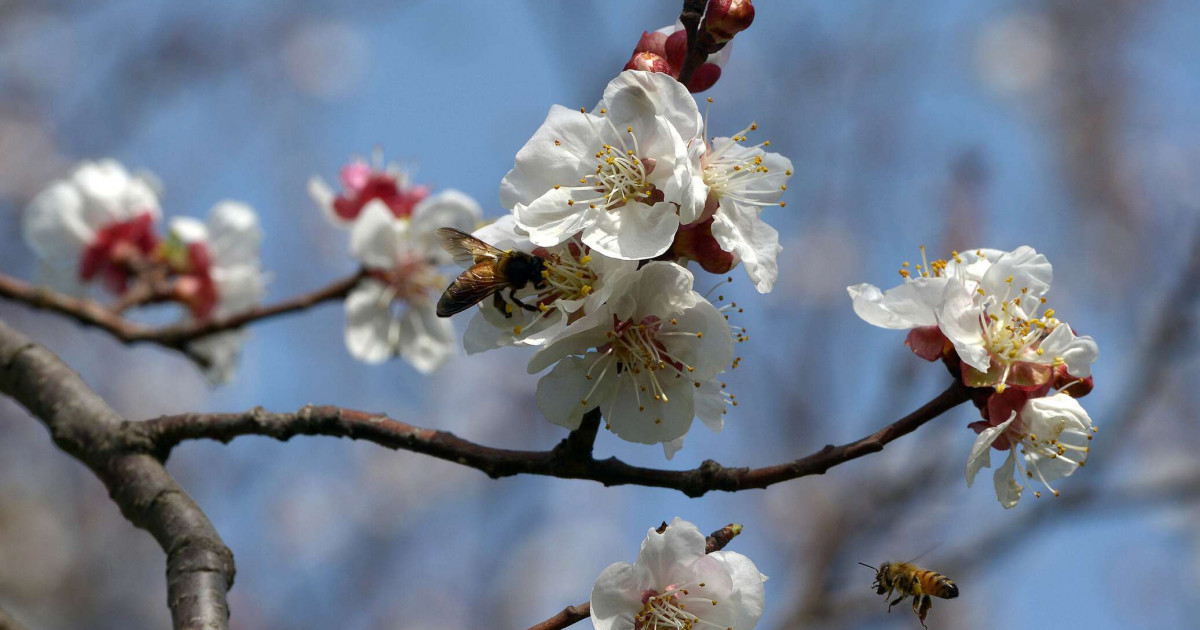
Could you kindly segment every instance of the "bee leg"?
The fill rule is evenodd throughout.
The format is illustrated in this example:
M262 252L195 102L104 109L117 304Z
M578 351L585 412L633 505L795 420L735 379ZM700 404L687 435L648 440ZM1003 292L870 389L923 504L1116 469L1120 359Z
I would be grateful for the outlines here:
M516 288L510 288L508 297L511 302L524 309L533 312L538 312L538 310L535 306L529 305L524 303L515 296Z
M493 294L494 307L507 318L512 318L512 307L503 298L502 292L498 291Z
M920 598L920 606L917 613L922 626L927 628L925 621L927 614L931 607L931 599L929 595L925 595ZM916 605L915 607L916 600L914 600L914 608L916 611Z
M895 605L899 603L904 599L905 599L906 595L902 594L894 600L889 603L888 613L890 613L891 608Z

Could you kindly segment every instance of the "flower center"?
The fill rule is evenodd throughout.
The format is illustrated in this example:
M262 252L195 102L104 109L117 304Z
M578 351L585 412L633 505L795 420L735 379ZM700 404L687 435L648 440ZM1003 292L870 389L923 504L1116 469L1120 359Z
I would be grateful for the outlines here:
M652 158L642 158L638 140L632 126L626 126L624 133L619 132L605 115L604 119L611 136L615 138L617 145L603 142L593 155L597 162L594 172L581 177L576 184L564 187L556 184L555 189L563 188L567 190L595 193L582 199L570 198L566 204L586 203L591 208L604 208L608 210L615 210L630 202L639 202L649 204L664 200L663 193L648 180L657 162ZM604 137L588 117L587 119L598 136ZM607 110L601 109L599 113L603 117ZM556 139L555 144L561 146L561 142Z
M690 332L678 330L678 320L674 319L664 321L654 316L648 316L639 321L630 320L620 321L613 315L613 329L605 333L609 341L598 349L599 355L590 367L586 379L597 381L580 404L587 406L589 398L610 370L614 370L618 378L630 378L633 382L635 395L641 412L645 410L641 397L645 394L662 403L670 402L663 383L666 378L681 378L686 376L699 387L701 385L689 376L695 369L680 358L673 356L666 342L673 337L703 337L703 331ZM661 419L656 419L655 423L661 423Z
M702 612L705 607L718 606L718 600L691 593L692 587L701 592L706 585L702 582L697 585L684 587L670 586L661 594L653 590L648 590L643 593L643 608L634 617L634 630L651 630L707 628L719 628L730 629L705 620L695 613Z
M590 255L578 255L572 244L572 251L568 254L546 259L542 276L545 287L538 295L538 308L543 312L549 311L553 303L558 300L579 300L587 297L594 289L600 276L589 265L592 259Z
M1039 460L1059 460L1070 466L1083 467L1090 451L1090 446L1082 446L1061 441L1061 438L1066 435L1090 441L1093 437L1086 432L1059 423L1050 436L1039 436L1031 433L1023 434L1020 439L1022 457L1017 459L1018 467L1022 468L1022 480L1036 478L1057 497L1060 493L1049 484L1038 464ZM1021 466L1022 459L1027 464L1027 469ZM1034 496L1040 498L1040 492L1035 491Z
M749 157L740 153L736 156L730 154L730 150L738 146L738 142L747 142L747 134L757 129L757 124L752 124L740 132L718 144L709 143L708 150L701 160L704 183L710 187L711 193L719 199L728 199L755 206L785 206L786 202L768 200L764 197L774 196L775 192L755 184L772 172L764 165L761 151ZM750 148L760 148L770 146L770 141L765 141ZM779 190L786 191L787 187L784 183ZM786 175L790 176L792 171L785 171Z
M382 201L397 218L406 218L410 217L416 205L428 196L430 191L427 187L410 185L408 178L403 172L388 170L376 170L362 162L355 162L342 168L340 178L345 193L336 197L333 202L335 214L346 220L354 220L367 204L375 200Z
M155 249L158 245L158 238L154 231L154 217L149 213L144 213L130 220L108 224L98 231L81 256L78 271L79 278L85 282L99 276L110 290L120 295L127 287L128 279Z
M421 257L410 255L403 257L392 269L368 269L369 275L388 286L388 290L382 296L389 304L397 300L408 302L427 300L431 291L445 284L444 278L437 271L436 267Z

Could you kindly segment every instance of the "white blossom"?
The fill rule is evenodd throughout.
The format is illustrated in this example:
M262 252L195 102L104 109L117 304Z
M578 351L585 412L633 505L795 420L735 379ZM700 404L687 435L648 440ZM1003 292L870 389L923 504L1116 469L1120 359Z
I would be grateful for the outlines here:
M1090 450L1089 443L1095 430L1087 413L1075 399L1062 392L1050 396L1032 398L1002 423L982 430L975 441L968 459L966 473L967 485L971 486L980 468L990 467L990 452L1001 438L1009 451L1006 459L994 474L994 484L998 500L1006 509L1016 505L1028 480L1041 481L1056 497L1060 493L1051 486L1049 482L1068 477L1085 464ZM1041 497L1041 492L1035 491L1035 496Z
M685 435L697 413L708 426L719 427L723 405L697 404L697 392L731 364L734 343L728 322L717 308L692 289L693 274L676 264L653 261L620 281L606 304L573 323L532 356L528 371L534 374L554 364L554 368L539 381L536 402L548 420L572 430L578 427L585 412L598 407L609 428L624 440L648 444L671 442Z
M533 244L549 248L578 235L584 244L609 257L629 260L654 258L669 249L679 225L693 222L701 215L708 192L701 176L700 156L703 152L701 118L696 103L686 88L666 74L627 70L610 82L598 107L591 114L555 105L528 143L517 154L514 166L501 183L501 202L513 211L517 224L528 233Z
M1055 317L1054 309L1044 308L1052 277L1052 267L1045 257L1026 245L1009 252L980 249L972 252L952 253L951 258L918 264L913 274L906 266L900 270L905 282L885 292L868 283L847 287L857 314L868 323L887 328L902 329L937 327L969 369L963 379L972 386L994 386L1001 392L1006 384L1039 385L1048 382L1055 367L1062 366L1071 377L1084 378L1090 376L1090 366L1098 357L1098 348L1092 337L1075 335L1070 326Z
M748 558L735 552L721 551L705 554L705 537L692 523L675 518L662 534L652 528L648 531L635 563L617 562L604 569L594 584L590 600L591 619L595 630L677 630L681 629L750 630L756 626L763 613L765 598L764 583L767 579Z
M781 250L777 231L760 218L764 207L785 205L779 200L792 173L792 164L785 156L762 150L769 142L746 147L738 142L747 142L747 134L758 128L753 124L730 138L713 138L701 160L704 181L718 206L713 216L712 235L723 250L737 256L759 293L770 292L778 275L777 256Z
M481 218L482 212L477 203L465 194L447 189L422 201L414 210L410 220L396 218L382 202L373 201L367 205L351 230L351 251L369 273L348 296L345 303L347 320L345 338L348 350L355 358L368 363L380 363L398 354L422 373L429 373L446 362L454 353L454 333L450 321L436 317L435 301L448 282L436 268L453 260L440 246L435 231L441 227L454 227L464 231L471 231Z
M79 163L64 179L54 181L30 202L24 212L23 237L38 256L44 281L58 289L79 294L84 284L95 278L103 279L114 292L121 292L129 275L126 263L133 258L148 255L158 245L153 226L161 217L156 180L148 174L131 175L121 164L111 159Z
M205 223L189 217L174 218L169 224L168 240L163 248L163 255L177 274L176 283L178 297L189 309L188 319L196 322L237 314L260 304L265 294L266 276L261 268L261 245L262 233L256 213L246 204L234 201L222 201L213 206ZM213 383L223 383L232 379L247 332L238 330L210 335L189 344L189 351L207 359L206 375Z
M554 246L543 248L534 246L523 231L517 227L511 215L507 215L475 232L474 236L501 249L512 249L532 253L546 260L540 288L529 285L516 293L517 300L538 310L532 311L507 303L507 291L502 294L506 301L506 312L499 311L491 300L485 300L472 318L464 337L464 346L469 354L504 346L517 345L537 346L556 336L567 324L598 308L608 300L619 279L635 271L637 262L610 258L592 250L574 238Z

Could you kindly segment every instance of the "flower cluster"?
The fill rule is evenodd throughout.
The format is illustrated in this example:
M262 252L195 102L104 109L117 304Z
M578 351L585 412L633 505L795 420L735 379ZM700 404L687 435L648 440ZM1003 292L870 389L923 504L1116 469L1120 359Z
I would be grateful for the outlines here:
M350 354L360 361L376 365L398 355L422 373L431 373L454 355L455 337L451 324L435 315L436 296L445 287L446 279L438 268L453 262L440 246L434 231L444 226L470 231L482 220L482 209L466 194L450 189L431 195L428 188L411 183L408 175L396 165L381 166L378 156L373 166L358 158L340 170L341 193L336 195L322 179L315 177L309 183L310 194L333 224L350 229L350 251L365 271L365 276L346 298L345 342Z
M590 600L590 615L595 630L657 630L690 628L701 629L750 630L756 626L763 613L765 594L763 584L767 579L747 557L731 551L715 551L705 555L706 539L694 524L676 518L664 529L649 529L635 563L617 562L604 569L594 584Z
M1066 477L1085 464L1093 426L1085 410L1072 398L1086 395L1092 388L1091 366L1099 352L1092 337L1079 336L1046 305L1053 269L1045 257L1026 245L1010 252L987 249L951 253L950 258L928 261L922 247L922 263L912 268L905 262L900 271L903 283L884 292L869 283L848 287L856 314L869 323L886 328L910 330L906 343L915 353L929 361L941 360L968 386L976 389L974 398L984 420L968 425L979 434L969 458L966 477L969 486L980 468L990 466L989 449L1010 451L1007 460L995 473L996 496L1006 508L1016 505L1023 488L1012 477L1040 482L1058 496L1049 482Z
M746 338L744 329L730 323L728 314L736 305L716 306L697 291L686 261L695 259L703 269L723 274L741 261L759 292L770 292L777 276L778 234L760 218L765 206L778 206L792 168L787 158L763 150L769 143L745 144L754 124L731 137L708 139L698 105L685 87L667 74L627 70L611 81L593 112L556 106L518 154L513 168L501 182L501 201L513 213L475 233L476 237L499 248L528 252L544 260L541 277L519 289L499 308L486 301L469 325L464 344L469 353L510 345L537 346L528 368L532 374L554 366L539 382L537 402L547 419L566 428L577 429L586 411L598 407L609 429L628 441L662 445L668 457L674 455L695 418L719 431L729 396L717 376L735 364L733 344Z
M205 321L244 310L259 304L264 296L266 279L260 264L261 232L255 212L247 204L224 200L213 207L206 223L185 216L170 221L165 238L157 232L161 218L159 183L149 174L131 175L120 163L107 159L79 164L65 178L53 182L29 203L24 214L23 228L26 241L38 255L45 282L61 290L80 296L95 282L114 296L120 308L155 302L172 301L185 307L185 320ZM210 379L221 383L231 378L245 333L229 332L194 341L190 351L206 359Z

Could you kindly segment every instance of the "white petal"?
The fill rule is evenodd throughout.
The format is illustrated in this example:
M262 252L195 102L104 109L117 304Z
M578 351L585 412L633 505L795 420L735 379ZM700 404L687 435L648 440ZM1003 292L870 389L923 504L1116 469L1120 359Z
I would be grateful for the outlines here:
M453 356L456 343L453 327L449 319L437 317L433 303L426 301L411 303L399 319L399 331L396 347L402 358L423 374L429 374L446 363Z
M679 225L679 218L674 205L668 202L660 202L651 206L634 201L616 210L599 214L591 225L583 228L582 241L590 247L610 257L628 260L637 260L654 258L667 250L671 245Z
M983 308L976 303L973 297L960 282L947 282L942 302L935 311L938 325L942 332L953 344L959 357L967 364L984 373L988 372L990 365L990 356L984 344L983 332L981 318L985 316Z
M1022 485L1014 480L1016 456L1015 449L1010 449L1009 455L1002 466L997 469L994 474L994 484L997 497L999 501L1005 509L1010 509L1018 503L1023 489Z
M882 293L877 287L865 283L848 287L848 292L852 300L855 313L866 322L876 326L892 329L907 329L922 326L936 325L937 321L934 310L940 304L947 282L945 278L914 278Z
M387 288L383 283L368 279L362 281L347 297L345 304L346 318L345 341L350 354L360 361L372 364L382 363L394 355L393 343L389 340L389 332L393 325L393 320Z
M669 585L679 569L689 567L697 560L704 556L706 538L694 524L676 517L661 535L654 529L649 529L640 549L636 565L645 568L649 575L651 583L657 585L661 588Z
M723 562L731 576L734 590L737 594L739 604L735 623L733 627L739 630L750 630L756 626L763 613L765 605L765 590L762 584L768 579L757 568L755 564L745 556L731 551L716 551L708 556Z
M777 231L760 219L756 208L729 199L722 201L712 225L712 234L723 250L737 255L759 293L767 293L771 291L778 275L777 256L782 251Z
M1029 288L1028 295L1033 298L1039 298L1049 290L1053 276L1052 267L1044 255L1037 253L1032 247L1022 246L999 257L986 272L981 281L981 286L987 295L1003 296L1008 292L1015 298L1023 288ZM1007 282L1012 277L1012 283Z
M598 354L590 353L584 357L568 357L559 362L550 372L538 381L536 399L538 407L549 421L571 430L578 428L585 413L599 404L611 400L614 392L614 369L601 378L601 368L594 369L592 381L587 379L587 374L598 358Z
M699 136L703 123L695 100L686 87L665 73L654 73L642 71L627 70L621 73L609 83L605 90L603 100L608 110L608 115L619 127L633 119L649 116L661 116L667 119L685 141Z
M1042 358L1048 360L1061 359L1065 365L1068 374L1081 378L1087 378L1091 373L1090 366L1098 359L1098 346L1091 336L1076 336L1068 325L1064 322L1059 324L1040 344L1039 349L1043 351Z
M591 209L583 204L569 205L572 192L564 188L556 190L551 189L528 204L518 204L513 207L513 214L517 226L528 232L530 241L536 245L547 247L559 244L594 224L604 211Z
M315 176L308 181L308 191L310 196L322 211L322 213L334 226L345 226L348 222L344 219L336 214L334 207L334 203L336 195L332 188L321 177Z
M701 299L695 306L684 311L676 317L677 325L664 325L663 330L703 334L695 336L675 336L663 338L663 342L673 357L695 369L687 375L694 380L703 381L711 379L728 368L733 358L733 340L730 334L727 320L709 301Z
M979 434L971 449L968 459L966 472L967 486L971 486L976 475L981 468L990 467L990 455L991 447L995 440L1007 430L1018 415L1014 411L1007 420L999 425L985 429Z
M513 214L507 214L492 222L479 228L472 233L475 237L500 249L514 249L528 252L533 249L533 244L529 240L528 233L518 227Z
M720 382L715 380L710 380L703 383L695 393L695 401L696 415L711 431L718 432L722 431L726 406Z
M652 391L640 392L636 381L625 371L616 378L617 386L614 399L607 405L601 405L601 409L612 431L621 438L628 441L646 444L653 444L674 440L686 434L695 415L694 398L694 385L687 379L676 379L670 376L659 379L665 395L665 400L654 400Z
M663 442L661 445L663 449L665 458L670 461L673 457L683 447L686 435L681 437Z
M407 237L407 222L395 218L385 204L375 199L368 203L351 228L350 247L352 255L367 267L381 269L390 269L398 262L405 247L403 242Z
M168 224L168 232L184 244L207 244L210 240L208 228L205 224L198 219L184 216L172 218Z
M436 229L444 227L454 228L470 234L482 219L482 209L474 199L462 192L452 189L448 189L424 199L415 208L412 213L410 228L415 247L440 264L449 264L453 262L453 257L441 247L436 235Z
M633 618L642 608L642 592L652 586L645 570L641 567L624 562L617 562L605 568L594 583L590 599L590 615L595 630L632 630L634 626Z
M85 223L82 217L83 199L75 187L66 181L56 181L37 195L26 207L23 218L23 235L25 240L41 259L57 266L69 267L75 272L81 254L95 236L94 228Z
M266 276L254 265L239 265L230 267L218 267L211 270L212 277L216 285L219 302L216 311L216 316L227 316L248 309L261 303L266 293Z
M204 372L209 382L214 385L220 385L228 383L235 375L243 344L247 335L244 331L236 331L216 334L205 337L188 344L188 351L203 358L209 363Z
M555 105L550 110L545 121L517 154L514 167L502 180L500 194L502 206L512 210L517 204L528 205L558 184L565 186L574 185L580 177L587 175L596 164L593 154L600 149L601 142L595 130L603 127L605 123L600 117Z
M612 330L612 306L607 307L589 314L566 328L561 334L538 350L530 359L527 371L531 374L536 374L567 355L582 354L588 350L607 343L607 333Z
M210 237L210 247L215 262L221 266L240 265L257 265L260 260L260 246L262 234L257 215L251 207L241 202L226 200L215 205L209 213L207 224Z

